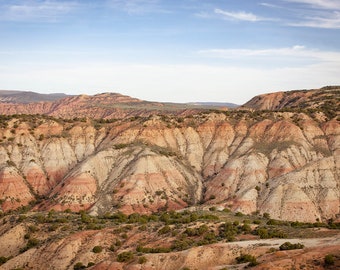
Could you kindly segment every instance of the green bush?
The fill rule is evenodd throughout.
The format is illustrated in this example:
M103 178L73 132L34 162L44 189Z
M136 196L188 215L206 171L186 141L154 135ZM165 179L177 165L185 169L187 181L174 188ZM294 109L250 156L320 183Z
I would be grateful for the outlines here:
M263 217L267 219L270 219L270 214L266 212L264 214L263 212Z
M115 251L115 246L113 243L111 246L110 244L109 250L113 252Z
M76 270L85 269L86 267L83 263L79 262L78 262L74 265L73 269Z
M160 235L169 233L171 230L170 226L168 225L166 225L158 231L159 236Z
M230 222L226 222L226 223L220 225L219 230L219 236L223 238L229 240L227 241L232 241L236 238L235 237L237 234L238 228L237 230L237 225Z
M140 258L139 256L138 262L139 264L143 264L147 262L147 260L145 256L141 256Z
M31 247L37 246L39 244L39 240L35 238L32 238L28 240L28 246Z
M335 259L333 255L331 254L329 254L324 257L324 261L325 265L330 266L330 265L334 265L335 261Z
M34 238L30 238L27 243L26 246L20 249L20 253L22 253L30 249L31 248L36 246L39 245L40 241L38 239Z
M300 243L293 244L289 242L287 242L283 243L280 247L279 246L280 250L288 250L299 249L303 249L304 247L304 245Z
M236 212L235 215L235 216L240 217L244 216L244 214L240 212Z
M87 266L88 267L94 266L96 264L93 262L89 262Z
M238 264L244 263L248 263L249 261L249 266L256 266L258 263L256 259L257 258L252 255L248 254L241 254L240 256L236 257L236 260Z
M102 252L103 248L100 246L97 246L93 247L92 251L95 253L99 253Z
M9 260L9 258L2 256L0 258L0 266L5 263Z
M126 251L128 252L123 252L119 254L118 253L117 260L119 262L125 262L130 261L134 259L134 254L130 251Z

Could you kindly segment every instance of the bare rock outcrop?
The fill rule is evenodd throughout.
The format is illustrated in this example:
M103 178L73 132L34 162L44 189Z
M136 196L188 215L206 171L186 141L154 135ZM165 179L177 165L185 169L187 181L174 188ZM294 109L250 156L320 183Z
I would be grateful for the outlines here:
M339 215L339 175L340 123L336 120L321 122L303 113L280 113L254 120L245 114L240 120L238 115L231 117L223 113L202 114L184 118L153 116L146 118L135 118L99 125L90 121L57 121L49 118L25 119L13 119L0 131L0 135L4 138L0 147L0 162L1 174L0 183L1 209L6 210L13 209L45 197L37 208L64 210L69 208L75 211L89 210L96 214L119 210L129 213L135 212L148 213L165 209L179 209L199 203L219 205L248 214L254 212L268 212L273 218L306 221L335 218Z

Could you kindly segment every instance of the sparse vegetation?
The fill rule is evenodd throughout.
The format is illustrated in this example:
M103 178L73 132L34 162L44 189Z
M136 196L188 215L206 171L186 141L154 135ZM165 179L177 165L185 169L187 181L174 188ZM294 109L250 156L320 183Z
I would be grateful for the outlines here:
M97 246L93 247L92 251L95 253L99 253L102 252L103 249L102 246Z
M335 260L334 255L331 254L327 254L324 258L324 262L326 266L330 266L335 264Z
M259 264L258 263L256 257L250 254L241 254L240 256L236 257L236 260L238 264L245 263L250 263L247 265L251 266L255 266Z
M73 269L75 270L86 269L86 267L83 263L79 262L78 262L74 265Z
M145 256L142 256L138 258L138 262L139 264L143 264L147 262L147 260Z
M246 239L286 238L301 237L316 237L331 230L340 230L340 224L331 219L327 221L320 219L313 223L280 221L270 217L269 213L246 215L240 212L233 213L230 209L235 209L235 205L232 201L225 210L219 212L220 206L210 205L195 210L167 211L171 206L168 200L173 194L162 188L155 190L143 204L148 208L148 199L156 204L158 200L165 204L161 211L148 215L135 213L128 215L118 211L114 212L120 205L120 183L115 183L113 195L118 197L114 210L97 216L92 216L84 210L73 214L70 209L60 212L29 212L34 205L46 202L48 197L41 196L28 184L29 188L36 200L29 205L4 213L0 213L1 223L12 228L19 223L26 231L21 235L22 247L20 252L66 237L80 231L91 230L107 230L112 238L100 246L93 247L92 252L99 253L104 250L112 252L104 252L98 256L103 256L107 253L120 262L146 263L146 258L143 253L163 253L183 250L198 246L219 242L236 241ZM51 118L47 116L18 116L13 125L12 117L1 115L0 120L0 127L5 130L2 134L1 146L4 150L3 166L13 166L25 182L29 182L20 170L30 160L34 166L39 165L42 161L39 155L19 162L14 151L26 149L25 141L19 137L27 134L39 141L38 146L43 146L51 141L73 141L73 132L78 125L82 128L89 124L97 130L94 138L96 154L98 144L102 145L115 131L118 120L106 119L95 120L81 117L67 120ZM302 130L306 115L299 116L301 109L291 108L274 112L266 111L234 111L224 112L216 111L212 112L226 117L232 126L243 119L249 127L260 120L267 119L275 120L284 119ZM138 149L149 149L152 155L159 154L171 161L176 160L185 164L186 169L200 173L199 169L187 164L186 156L169 147L162 147L137 140L131 143L120 143L115 139L116 144L110 145L110 151L114 152L113 159L117 153L129 153ZM196 116L171 117L162 115L149 117L132 117L128 119L129 128L139 124L144 129L150 126L154 119L161 119L161 124L169 128L177 127L181 131L198 127L208 119L209 113L203 113ZM303 147L293 141L271 142L259 138L252 150L259 156L274 154L278 151L290 151L290 148ZM327 119L336 118L336 103L324 101L317 109L304 108L303 114L307 114L317 121L325 121L316 117L319 112ZM333 150L328 148L329 135L319 135L313 139L321 142L319 147L317 143L310 148L318 158L330 156ZM39 130L39 125L45 125L47 121L57 121L64 124L62 133L54 134ZM259 182L249 186L252 192L258 191L258 196L276 187L270 182ZM256 258L249 254L241 254L236 262L252 264L256 263ZM203 198L210 204L222 202L220 194L214 190L215 194ZM150 242L147 236L130 245L131 236L136 233L151 235L154 242ZM303 244L287 242L280 246L280 250L303 248ZM331 254L324 257L324 265L333 265L336 257ZM0 205L11 201L20 205L20 199L7 197L0 200ZM195 201L191 193L186 196L181 195L180 199L190 204ZM74 264L74 269L82 269L94 265L92 261L86 266L81 262ZM222 179L223 183L217 186L225 191L229 186L227 179ZM23 126L20 121L27 121L29 128L20 135ZM11 257L0 257L0 265L6 262ZM176 187L178 191L185 194L186 188ZM219 173L214 171L211 175L212 179ZM237 200L232 193L230 198ZM314 228L325 228L320 231ZM183 202L178 200L178 206ZM291 113L283 116L285 112ZM149 206L149 210L155 210Z
M123 252L119 254L118 253L117 260L119 262L126 262L130 261L134 259L134 255L133 252L129 251L125 251L127 252Z
M304 245L300 243L297 243L293 244L290 242L286 242L284 243L281 245L280 245L279 249L282 250L288 250L299 249L303 249L304 247Z

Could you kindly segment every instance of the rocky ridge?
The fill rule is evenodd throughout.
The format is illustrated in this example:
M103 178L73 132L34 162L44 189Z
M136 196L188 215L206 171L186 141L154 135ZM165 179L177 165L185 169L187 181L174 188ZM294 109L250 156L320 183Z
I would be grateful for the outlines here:
M0 186L1 208L5 211L26 205L31 201L41 201L36 209L48 209L65 210L69 208L75 211L85 209L97 214L118 210L128 213L136 212L145 213L167 209L179 209L200 203L222 205L244 213L267 212L275 219L310 221L335 218L339 215L339 146L339 122L335 119L321 123L304 113L269 113L260 120L250 112L232 113L211 113L182 118L155 116L117 121L105 124L92 121L84 122L75 121L63 122L57 119L36 117L30 120L30 116L14 118L7 122L7 127L1 129L0 162Z
M228 109L219 105L201 104L183 104L155 102L144 101L139 99L116 93L104 93L93 95L87 95L67 96L62 94L48 95L39 94L31 92L0 91L0 114L4 115L27 114L42 114L65 119L82 118L105 119L120 119L137 116L142 116L146 117L155 114L180 115L187 115L211 109L226 110Z
M256 96L242 106L244 108L250 108L258 110L279 110L286 109L307 110L311 110L320 109L338 114L340 107L340 86L327 86L320 89L308 90L301 90L285 91L266 94Z

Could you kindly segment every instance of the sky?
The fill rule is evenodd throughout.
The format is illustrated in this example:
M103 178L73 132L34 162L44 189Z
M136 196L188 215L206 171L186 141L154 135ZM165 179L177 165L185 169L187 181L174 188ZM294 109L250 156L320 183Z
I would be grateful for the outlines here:
M45 93L89 94L115 92L151 101L186 102L204 101L244 103L256 95L270 92L300 89L311 89L329 85L340 85L340 0L153 0L67 0L0 0L0 90L24 90Z

